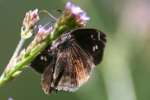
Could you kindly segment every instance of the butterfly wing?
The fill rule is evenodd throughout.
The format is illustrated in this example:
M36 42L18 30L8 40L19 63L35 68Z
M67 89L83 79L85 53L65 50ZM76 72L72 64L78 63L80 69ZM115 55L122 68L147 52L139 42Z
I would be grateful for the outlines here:
M106 35L102 32L96 29L85 28L82 28L74 30L71 32L71 35L73 35L76 41L83 50L93 57L93 60L96 65L100 63L102 59L105 45L106 41Z
M75 39L75 40L80 47L86 52L93 57L93 61L96 65L100 63L102 59L103 55L103 53L106 41L106 35L102 32L95 29L79 28L81 29L72 30L74 31L70 32L71 34ZM52 57L51 53L48 51L51 46L50 44L46 49L39 54L31 63L30 66L38 72L41 73L43 73L45 68L51 63Z
M42 88L45 93L48 94L52 92L54 90L52 86L53 80L53 76L55 64L54 62L52 63L50 63L45 69L42 75L41 84L42 82L41 86L42 84Z
M84 83L89 79L89 76L94 66L95 66L92 61L90 56L86 54L78 44L69 40L64 42L60 45L58 49L57 47L58 52L57 53L57 58L54 69L53 76L53 81L47 82L45 85L44 81L42 81L42 83L45 91L46 90L47 92L47 89L61 90L66 91L74 91L76 90ZM47 75L47 71L48 72L52 69L48 69L43 75L43 80L45 80L45 81L47 80L47 76L50 76L50 74Z
M74 42L70 44L71 45L58 52L58 57L56 62L54 74L55 86L54 88L57 90L70 91L74 91L78 89L82 84L86 82L89 78L90 73L93 67L95 66L88 55Z

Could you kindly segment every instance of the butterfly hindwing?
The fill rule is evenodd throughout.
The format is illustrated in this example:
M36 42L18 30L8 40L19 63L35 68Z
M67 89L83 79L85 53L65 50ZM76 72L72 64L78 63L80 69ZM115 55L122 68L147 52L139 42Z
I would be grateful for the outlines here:
M67 39L59 45L58 46L56 50L57 51L57 55L56 59L55 64L53 75L53 81L51 82L47 82L45 85L43 80L42 84L46 86L50 85L48 86L49 89L59 90L68 91L73 91L77 90L80 86L88 80L91 72L94 66L95 66L93 62L92 63L92 58L84 52L80 46L76 43L74 39ZM47 76L51 76L49 75L45 75L48 73L44 73L43 75L43 79L47 80ZM60 39L53 45L58 44L57 42L63 41ZM61 38L67 38L63 36L62 36ZM45 91L47 89L46 87ZM50 68L49 71L51 70Z
M54 75L55 85L54 89L55 88L57 90L69 91L73 91L77 90L80 86L88 80L90 73L92 69L93 66L94 68L94 64L91 61L90 57L74 42L72 42L68 47L61 49L58 51L58 55L55 67ZM64 44L60 45L63 46L63 45Z
M51 93L53 90L52 86L51 86L53 82L53 78L54 66L54 62L52 65L52 63L46 67L42 75L41 83L43 91L47 94Z

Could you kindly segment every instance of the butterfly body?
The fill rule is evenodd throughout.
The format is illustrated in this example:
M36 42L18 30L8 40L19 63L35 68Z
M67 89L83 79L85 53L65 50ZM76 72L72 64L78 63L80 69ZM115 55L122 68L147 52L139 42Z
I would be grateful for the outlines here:
M78 88L88 80L92 71L95 66L101 62L106 41L105 34L95 29L88 29L82 28L80 29L76 29L72 31L64 33L55 41L51 44L42 52L31 63L31 67L33 68L38 72L42 73L42 88L44 92L48 94L54 90L73 91L77 90Z

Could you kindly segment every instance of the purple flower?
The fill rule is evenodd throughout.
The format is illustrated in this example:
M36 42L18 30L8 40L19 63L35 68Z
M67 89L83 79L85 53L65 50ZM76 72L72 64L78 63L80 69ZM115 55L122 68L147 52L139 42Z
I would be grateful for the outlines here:
M38 27L38 33L47 33L51 32L52 28L53 27L45 28L44 26L40 25Z
M90 17L88 17L85 11L80 8L80 7L76 5L71 2L67 2L66 7L65 5L65 10L71 14L71 15L75 17L76 21L80 24L86 24L89 19L90 21Z
M52 31L53 27L51 26L47 28L45 24L44 26L41 25L38 26L38 31L36 37L37 41L41 41L45 39L50 33Z

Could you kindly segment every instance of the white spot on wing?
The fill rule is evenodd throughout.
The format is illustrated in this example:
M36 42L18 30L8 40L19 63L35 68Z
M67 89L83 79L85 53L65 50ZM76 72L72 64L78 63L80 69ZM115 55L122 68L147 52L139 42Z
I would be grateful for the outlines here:
M92 40L94 37L92 33L91 36Z
M102 33L98 32L98 40L101 40L100 35Z
M42 60L45 58L42 56L39 58Z
M41 56L40 59L43 61L47 61L47 58L45 56Z
M98 49L98 45L94 45L96 46L93 46L93 50L94 52Z
M96 51L98 49L98 45L96 45L95 47Z

